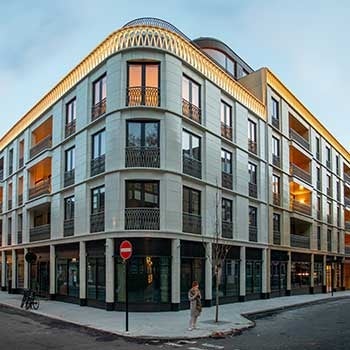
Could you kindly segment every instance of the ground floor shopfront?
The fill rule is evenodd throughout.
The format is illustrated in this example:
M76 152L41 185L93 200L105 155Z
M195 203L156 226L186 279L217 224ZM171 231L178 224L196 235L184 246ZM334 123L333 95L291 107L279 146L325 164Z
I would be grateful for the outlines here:
M103 239L62 245L49 245L40 247L2 251L0 269L2 290L17 293L28 287L37 290L41 296L63 301L105 308L109 310L122 310L125 305L125 264L119 256L120 239ZM345 285L343 261L341 257L301 253L240 246L232 246L221 264L219 275L220 283L219 288L220 302L224 303L305 293L314 293L331 291L343 289ZM203 302L207 306L212 305L216 295L215 287L216 283L213 271L213 251L216 247L209 243L198 242L176 239L134 238L130 240L133 245L133 255L129 262L129 301L131 310L144 311L178 310L189 307L187 294L193 280L197 280L200 285ZM31 263L26 262L25 256L29 251L37 256L35 262Z

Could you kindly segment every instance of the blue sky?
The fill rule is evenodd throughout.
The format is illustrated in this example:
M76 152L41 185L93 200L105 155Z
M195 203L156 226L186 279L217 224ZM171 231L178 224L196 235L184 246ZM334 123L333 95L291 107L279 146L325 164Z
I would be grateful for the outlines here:
M179 0L170 2L153 0L143 1L90 0L30 1L0 1L0 94L1 98L0 125L1 136L72 68L109 34L134 18L147 16L163 18L176 26L189 37L212 36L225 42L255 69L265 66L269 67L316 116L346 148L350 149L349 115L350 85L350 47L349 43L350 23L350 1L339 0L335 1L314 0L304 1L244 0L189 1Z

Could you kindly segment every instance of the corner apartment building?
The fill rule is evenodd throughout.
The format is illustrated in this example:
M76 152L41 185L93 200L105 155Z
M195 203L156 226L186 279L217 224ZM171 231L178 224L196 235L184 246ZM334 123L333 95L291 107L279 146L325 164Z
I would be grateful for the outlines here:
M124 308L124 265L119 257L119 243L126 238L133 243L134 253L130 263L129 298L133 310L176 310L187 307L187 292L193 279L199 281L206 304L211 304L215 294L211 258L216 235L230 249L222 266L220 292L222 303L292 294L324 292L345 287L345 254L350 235L350 158L348 152L268 68L255 71L225 44L213 38L189 39L171 24L158 19L144 18L130 22L107 38L29 111L0 139L0 169L1 289L16 293L30 287L53 299L118 310ZM24 257L29 253L35 254L36 262L28 263Z

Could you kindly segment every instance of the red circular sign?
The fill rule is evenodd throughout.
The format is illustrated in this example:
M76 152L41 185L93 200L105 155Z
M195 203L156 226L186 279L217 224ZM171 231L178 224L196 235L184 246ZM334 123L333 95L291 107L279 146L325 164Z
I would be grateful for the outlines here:
M121 243L120 248L120 254L121 258L125 260L129 259L132 255L132 245L129 241L125 240Z

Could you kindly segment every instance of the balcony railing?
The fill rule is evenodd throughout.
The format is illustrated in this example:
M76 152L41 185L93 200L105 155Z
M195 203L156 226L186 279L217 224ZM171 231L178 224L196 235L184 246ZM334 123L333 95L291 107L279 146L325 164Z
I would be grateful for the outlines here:
M350 221L345 221L345 229L346 231L350 231Z
M282 244L281 243L281 235L280 231L278 231L274 230L273 233L273 244L278 245Z
M316 188L319 190L321 190L321 183L322 182L318 181L316 183Z
M332 215L328 214L327 215L327 223L330 224L332 223Z
M344 175L344 179L347 184L350 185L350 175L346 174L345 172ZM0 175L0 180L1 178L1 173Z
M91 114L92 120L94 120L96 119L105 113L106 113L106 98L103 99L92 107Z
M278 167L280 167L281 163L280 162L280 156L278 156L274 154L272 155L272 159L273 165L274 165Z
M249 241L256 242L257 242L257 232L258 234L257 226L249 225Z
M12 208L12 200L8 200L8 208L6 209L11 210Z
M125 208L125 230L160 230L160 212L159 208Z
M279 129L280 127L280 123L279 119L278 119L274 117L272 117L272 124L275 128Z
M2 181L3 180L4 172L2 168L0 171L0 181Z
M290 163L290 172L292 176L295 176L301 179L310 184L311 184L311 174L303 169L292 163Z
M37 241L50 239L50 224L45 224L47 225L43 225L30 228L30 242L34 242Z
M200 178L202 177L202 166L201 161L198 160L193 158L188 157L184 155L183 158L183 171L184 173L195 177Z
M273 193L273 204L279 206L280 206L280 193Z
M105 156L104 154L100 156L91 160L91 176L95 176L96 175L104 172L105 170Z
M332 245L331 240L328 240L327 243L327 251L330 252L332 251Z
M250 140L249 138L248 143L248 151L252 153L257 154L257 145L256 141Z
M13 172L13 165L10 165L8 171L8 175L11 175Z
M292 248L293 247L304 248L309 249L310 247L310 237L301 235L294 234L290 234L290 239Z
M320 220L321 220L321 211L319 210L316 211L317 215L317 219Z
M225 238L233 238L233 223L231 222L226 221L222 221L222 237Z
M252 197L257 198L257 184L249 182L249 196Z
M37 184L33 187L29 189L29 199L35 198L36 197L42 195L50 194L51 190L51 179L49 178L46 179Z
M350 254L350 246L345 246L344 249L345 255L349 256Z
M73 120L65 125L65 136L66 138L75 133L76 129L76 119L73 119Z
M183 98L182 101L182 111L183 115L199 123L201 123L201 109L195 105Z
M74 219L68 219L64 220L64 237L73 236L74 234Z
M22 230L18 230L17 233L17 244L22 244L23 240L22 234Z
M296 200L292 200L291 205L291 209L297 212L308 215L311 215L311 206L308 204L303 203Z
M344 202L347 207L350 207L350 198L349 198L345 196L344 197Z
M197 234L201 234L201 216L194 214L187 213L183 213L183 232L185 232Z
M232 189L233 187L233 178L232 174L226 173L227 172L222 172L222 187L229 188L227 189Z
M103 211L93 214L90 215L90 231L91 233L96 232L103 232L105 229L105 213L106 212Z
M22 168L24 165L24 160L23 156L19 158L19 168Z
M160 104L160 89L156 87L150 87L143 86L139 87L130 87L126 89L126 106L141 106L158 107Z
M290 129L289 132L290 138L295 141L308 150L310 149L309 141L299 134L299 133L292 129Z
M231 127L226 124L222 122L221 123L221 136L227 139L232 140L232 127Z
M73 170L66 171L64 174L64 187L66 187L74 184L75 180L75 169L71 169Z
M126 147L125 160L125 167L139 167L160 168L160 147Z
M11 245L12 243L12 234L10 233L8 233L7 240L8 238L7 243L7 245Z
M42 151L46 149L48 149L52 147L52 135L48 135L33 146L30 151L30 158L34 157L36 155Z

